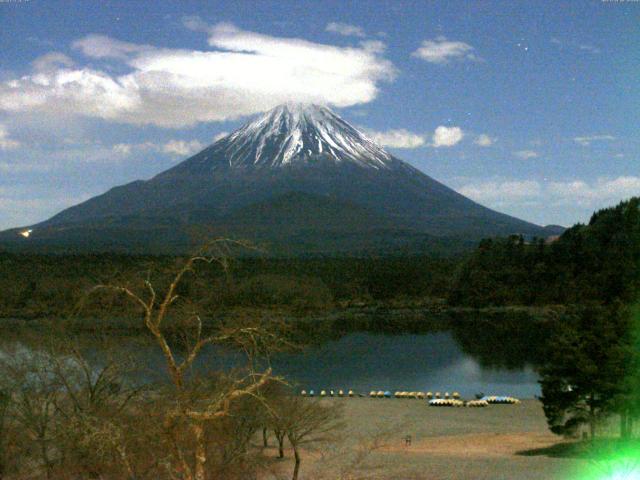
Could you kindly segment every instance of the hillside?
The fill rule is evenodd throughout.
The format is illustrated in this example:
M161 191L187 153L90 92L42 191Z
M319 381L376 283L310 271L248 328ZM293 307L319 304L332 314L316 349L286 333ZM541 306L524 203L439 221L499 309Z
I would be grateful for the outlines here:
M398 248L429 252L443 243L452 244L452 251L459 251L461 244L471 245L481 238L514 234L543 237L558 233L558 227L544 228L489 209L470 200L392 155L328 109L312 105L283 105L274 109L176 166L146 181L137 181L118 187L70 208L41 223L0 233L0 243L10 249L157 252L187 251L206 237L221 235L240 237L266 244L271 251L285 254L391 252ZM26 229L33 230L27 239L19 234Z

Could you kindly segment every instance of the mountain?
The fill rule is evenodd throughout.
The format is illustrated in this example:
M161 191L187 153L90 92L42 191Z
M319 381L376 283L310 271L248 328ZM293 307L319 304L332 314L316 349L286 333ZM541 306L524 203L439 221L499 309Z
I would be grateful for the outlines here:
M456 192L392 155L326 107L312 105L286 104L276 107L190 158L146 181L137 181L118 187L70 208L39 224L0 233L0 242L5 245L55 249L155 251L172 251L190 248L206 236L225 235L265 242L277 253L323 253L428 249L432 246L465 245L484 237L517 234L546 237L558 232L486 208ZM28 237L19 234L27 229L32 231Z

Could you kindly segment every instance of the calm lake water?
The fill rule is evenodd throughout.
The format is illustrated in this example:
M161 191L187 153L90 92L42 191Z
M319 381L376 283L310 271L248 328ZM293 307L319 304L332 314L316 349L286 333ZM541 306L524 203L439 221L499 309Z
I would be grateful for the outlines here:
M515 361L511 360L525 349L530 340L523 333L520 344L497 339L491 334L482 336L474 327L464 329L468 333L453 330L424 333L389 334L356 332L348 333L336 340L327 341L318 346L308 347L302 352L276 354L271 360L274 373L285 377L300 390L353 390L367 395L370 390L459 392L467 399L479 393L490 395L511 395L523 398L531 398L540 393L535 370L525 355ZM111 353L122 358L134 357L143 368L139 378L144 381L164 379L164 361L157 345L131 337L112 339ZM201 353L195 368L213 370L244 365L244 356L208 346ZM90 361L100 364L104 353L97 347L86 347L85 355ZM29 344L15 338L9 342L29 350Z
M377 335L365 333L353 333L300 354L280 354L271 361L275 372L296 381L301 388L318 390L341 389L367 393L371 390L387 390L459 392L465 397L472 397L477 393L504 395L512 395L523 398L529 398L540 393L537 377L532 365L524 365L519 368L511 369L482 366L478 360L463 352L451 333L442 333L391 335Z

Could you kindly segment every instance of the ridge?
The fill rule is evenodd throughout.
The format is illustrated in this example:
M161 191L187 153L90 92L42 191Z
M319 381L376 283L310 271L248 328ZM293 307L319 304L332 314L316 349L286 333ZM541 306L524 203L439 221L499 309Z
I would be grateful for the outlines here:
M364 168L379 170L390 169L399 161L363 133L345 121L327 107L314 104L287 103L277 106L242 126L186 162L180 170L187 173L192 169L199 171L216 169L223 166L233 169L279 168L297 165L330 163L335 164L349 164Z

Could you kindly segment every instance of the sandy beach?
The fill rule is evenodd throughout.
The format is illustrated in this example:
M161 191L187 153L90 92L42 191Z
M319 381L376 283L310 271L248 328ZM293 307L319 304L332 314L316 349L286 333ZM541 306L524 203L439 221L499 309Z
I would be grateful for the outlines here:
M339 433L330 451L320 449L308 452L303 460L302 478L309 479L335 478L368 479L427 479L432 480L469 479L484 480L564 479L572 478L572 472L584 465L584 460L554 457L552 447L556 447L564 440L548 431L541 405L537 400L525 400L517 405L493 405L483 408L463 408L429 407L426 401L415 400L355 398L330 398L323 402L338 402L344 405L346 427ZM274 467L284 479L291 463L291 453L287 452L287 460L275 462ZM276 457L273 445L266 452L268 456Z

